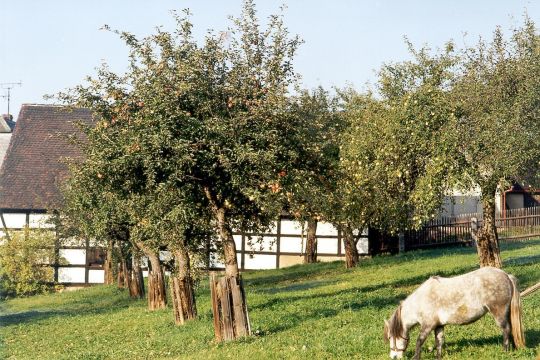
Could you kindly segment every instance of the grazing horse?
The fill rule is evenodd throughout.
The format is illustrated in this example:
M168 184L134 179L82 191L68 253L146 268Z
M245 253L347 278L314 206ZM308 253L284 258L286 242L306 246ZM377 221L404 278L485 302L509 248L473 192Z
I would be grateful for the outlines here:
M390 343L390 358L402 358L408 344L410 328L418 324L421 328L416 344L415 359L420 359L421 348L430 332L434 330L437 352L437 358L441 360L444 337L443 329L446 324L466 325L476 321L489 311L503 332L503 345L505 351L509 349L510 333L512 333L515 348L525 347L524 332L521 317L521 303L520 294L517 288L517 279L501 270L493 267L485 267L459 276L448 278L433 276L423 283L399 305L389 320L385 320L384 333L385 340Z

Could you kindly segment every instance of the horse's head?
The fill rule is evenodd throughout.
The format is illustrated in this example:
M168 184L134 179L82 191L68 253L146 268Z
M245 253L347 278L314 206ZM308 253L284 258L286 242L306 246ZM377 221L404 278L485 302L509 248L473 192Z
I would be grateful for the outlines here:
M390 359L401 359L408 345L409 338L403 333L403 327L401 319L401 304L389 320L384 320L384 340L390 344Z

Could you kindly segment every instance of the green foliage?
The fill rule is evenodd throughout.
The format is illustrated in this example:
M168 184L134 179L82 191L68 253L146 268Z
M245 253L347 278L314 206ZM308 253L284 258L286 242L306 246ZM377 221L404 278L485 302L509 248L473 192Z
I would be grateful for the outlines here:
M291 100L291 122L294 124L281 140L288 151L282 154L282 170L278 175L280 176L279 187L274 190L284 195L285 206L293 216L299 219L315 218L328 220L329 209L339 176L338 168L339 148L338 142L343 127L343 118L339 115L337 98L331 96L322 88L317 88L311 92L303 91Z
M382 120L385 110L379 101L375 100L371 94L362 95L350 88L341 91L340 95L343 101L343 109L341 115L345 128L340 132L338 173L335 191L333 192L327 216L336 224L345 224L354 229L362 229L366 226L377 226L377 217L382 217L379 210L383 208L386 200L382 198L384 188L379 187L380 180L374 171L377 164L376 155L382 144Z
M51 290L54 277L54 269L46 264L53 263L55 254L54 250L55 240L55 234L49 230L34 230L26 229L22 231L10 232L10 238L5 237L0 244L0 296L4 297L9 296L26 296L45 292Z
M83 238L91 238L100 242L102 246L106 246L108 240L120 240L127 236L123 235L131 225L126 207L115 193L97 183L95 170L93 169L90 161L82 163L76 162L70 164L70 176L61 186L63 197L63 206L55 218L56 228L61 238L68 238L73 236ZM85 146L85 152L90 151Z
M416 51L411 47L413 60L401 63L385 65L380 73L379 86L379 96L357 94L352 90L345 91L345 115L349 120L350 127L345 135L342 147L341 166L349 176L345 188L352 186L348 192L357 198L350 201L354 206L352 211L363 215L367 224L391 231L397 231L419 225L436 213L440 206L444 193L448 187L448 173L455 163L452 156L455 146L449 125L453 116L453 105L448 94L453 79L456 60L452 44L448 44L444 52L434 55L426 48Z
M85 162L72 167L72 178L66 187L66 217L87 236L98 238L123 233L148 248L187 246L197 252L219 226L263 232L279 214L284 204L297 219L319 218L358 229L368 225L392 232L418 227L439 212L445 194L457 188L468 190L478 187L486 194L494 195L496 188L517 180L532 182L537 176L540 151L540 49L537 31L529 19L506 40L498 29L491 43L482 42L458 52L452 42L436 52L427 47L416 49L408 43L413 60L383 65L374 93L359 94L351 89L342 90L340 99L332 97L324 90L290 92L299 78L291 65L301 40L290 36L281 16L270 16L266 29L261 29L253 1L245 1L242 14L226 33L209 32L201 44L193 39L190 14L176 15L177 31L171 33L159 28L155 34L140 39L127 32L114 31L129 47L129 67L125 74L116 74L104 65L88 83L59 96L65 103L91 108L98 119L94 128L86 129Z
M130 300L126 292L118 290L115 286L97 286L77 291L0 302L1 339L0 358L81 359L224 359L388 359L388 346L382 339L383 320L393 312L401 300L432 275L453 276L478 267L474 248L452 248L409 252L399 256L383 256L365 260L356 269L345 269L342 262L312 264L276 270L249 272L244 277L253 331L256 335L247 339L220 344L214 342L210 297L207 281L203 281L197 295L200 318L180 328L172 325L169 310L145 311L145 301ZM446 327L445 359L534 359L540 350L540 291L522 299L528 348L507 353L502 350L502 333L489 314L472 325ZM518 276L521 290L538 282L540 240L503 244L505 263L509 272ZM427 351L435 342L430 335L423 349L422 358L432 359L435 355ZM405 355L410 358L414 352L414 341ZM410 340L418 335L415 329Z
M68 187L72 193L66 198L75 198L75 208L87 210L91 219L85 227L92 231L110 228L110 219L128 225L132 240L153 248L193 243L191 248L198 249L207 236L194 236L208 233L209 225L215 225L215 209L225 209L228 226L253 230L266 227L278 214L277 195L273 190L281 171L280 155L287 152L280 139L289 129L288 99L286 94L297 78L291 64L300 40L289 37L281 16L270 16L267 29L260 31L253 1L245 1L242 17L233 20L233 27L226 33L209 33L201 45L193 39L190 14L176 15L177 29L173 33L160 29L153 35L140 39L127 32L113 31L124 40L130 51L128 71L124 74L115 74L105 66L86 84L59 96L63 102L92 109L98 120L95 127L87 130L86 161L72 170L76 178Z
M356 94L353 90L345 91L345 114L349 119L350 128L345 134L341 152L341 166L350 177L345 181L354 185L352 193L356 193L358 206L351 213L364 214L367 223L392 231L419 226L439 211L443 197L454 189L469 190L480 188L483 195L494 197L497 188L515 182L534 183L537 179L540 151L540 105L537 100L540 96L540 41L534 24L527 18L523 27L514 29L510 39L505 39L498 28L491 43L480 41L477 45L458 51L449 42L443 50L433 51L428 48L415 49L409 44L413 60L383 66L380 72L377 96Z
M478 185L486 195L494 196L497 186L507 187L511 182L522 182L535 183L539 165L540 147L540 104L537 100L540 96L540 38L532 20L526 18L523 26L513 30L511 37L505 38L499 28L495 31L491 42L480 41L476 46L465 49L460 64L460 76L452 90L452 94L456 107L455 133L460 137L456 154L460 154L458 172L459 182L466 190Z

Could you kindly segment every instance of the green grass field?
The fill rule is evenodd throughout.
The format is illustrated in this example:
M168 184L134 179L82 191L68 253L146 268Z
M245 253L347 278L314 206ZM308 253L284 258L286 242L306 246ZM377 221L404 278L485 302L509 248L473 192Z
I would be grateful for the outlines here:
M199 319L181 327L174 326L170 309L153 312L146 311L146 302L130 300L126 293L111 286L101 286L75 291L0 302L0 358L15 359L159 359L166 358L191 359L388 359L388 346L382 340L383 319L388 317L400 301L431 275L453 276L477 268L476 252L471 247L408 252L398 256L383 256L365 260L358 269L346 270L342 262L324 263L276 270L245 273L245 283L254 337L224 344L214 342L208 287L205 281L198 291ZM528 349L506 353L502 352L502 335L490 315L471 325L446 327L445 359L535 359L540 348L540 291L523 299L524 313ZM540 240L502 245L505 269L520 278L522 289L540 280ZM435 353L428 350L434 343L432 335L424 346L423 359L435 359ZM414 348L410 345L406 356L412 357ZM417 330L410 335L416 338Z

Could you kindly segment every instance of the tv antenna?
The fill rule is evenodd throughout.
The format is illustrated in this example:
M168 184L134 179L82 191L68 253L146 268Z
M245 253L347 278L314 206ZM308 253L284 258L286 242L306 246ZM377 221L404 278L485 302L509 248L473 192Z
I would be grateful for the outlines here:
M1 95L0 97L5 98L7 98L7 103L8 105L7 112L8 118L10 114L10 108L11 90L16 86L22 86L22 82L20 81L18 82L10 82L0 83L0 88L6 90L7 90L7 95Z

